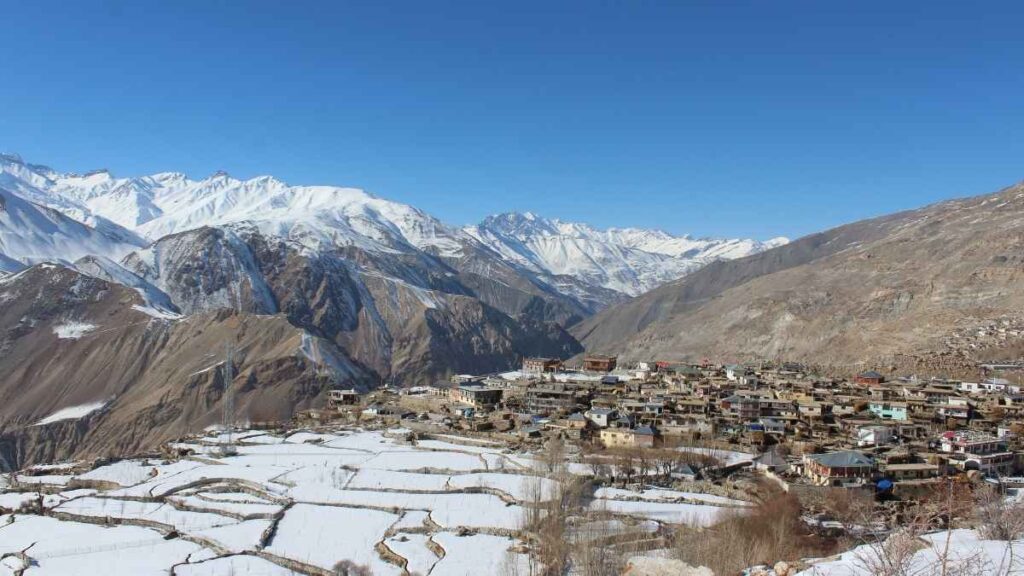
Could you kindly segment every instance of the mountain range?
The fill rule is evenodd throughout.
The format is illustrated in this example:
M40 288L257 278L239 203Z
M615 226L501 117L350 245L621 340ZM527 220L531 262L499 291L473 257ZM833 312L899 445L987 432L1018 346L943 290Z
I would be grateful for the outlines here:
M455 373L482 373L511 368L525 355L571 357L588 350L632 360L801 361L825 369L849 371L872 367L895 372L975 376L978 361L1012 361L1024 358L1024 185L840 226L793 241L697 239L638 229L600 229L526 213L493 215L476 226L452 227L413 207L381 199L358 189L289 185L267 176L240 181L222 173L197 181L175 172L137 178L116 178L104 170L82 175L64 174L10 155L0 157L0 456L17 465L74 456L124 453L150 446L219 420L221 400L230 386L242 415L256 420L286 418L297 409L316 406L330 386L369 388L383 383L420 384ZM233 381L223 382L225 346L232 347ZM78 419L55 419L64 409L90 407Z
M719 259L740 257L784 243L784 238L763 243L747 240L699 240L643 230L601 230L527 214L494 216L473 227L452 227L414 207L382 199L358 189L323 186L291 186L269 176L240 180L221 172L197 181L175 171L123 179L101 170L81 175L64 173L5 154L0 157L0 409L0 450L16 463L64 457L87 445L89 450L116 452L161 441L216 420L225 385L219 365L226 342L233 346L234 387L245 414L278 417L313 403L327 385L370 387L386 382L416 385L455 373L482 373L511 368L525 355L569 357L584 350L568 330L602 309ZM82 420L32 426L63 408L98 404L105 406Z

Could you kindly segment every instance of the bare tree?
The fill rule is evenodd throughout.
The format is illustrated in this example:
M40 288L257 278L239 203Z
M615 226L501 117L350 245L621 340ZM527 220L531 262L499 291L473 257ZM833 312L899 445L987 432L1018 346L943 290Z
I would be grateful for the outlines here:
M368 566L356 564L349 560L343 560L335 565L333 571L334 576L373 576L372 572Z
M980 536L985 539L1005 541L1006 545L997 564L991 567L994 574L1015 574L1019 563L1014 543L1024 536L1024 503L1020 500L1009 500L995 488L990 486L983 486L978 490L975 511Z
M771 564L781 559L797 558L815 555L819 550L807 533L806 527L800 518L800 505L796 497L783 492L773 485L765 483L761 491L767 495L757 505L747 509L735 509L722 511L716 524L706 529L681 528L677 533L675 550L677 558L693 566L707 566L716 574L738 574L748 567L761 564Z
M974 503L969 487L949 479L931 493L912 505L905 508L898 519L899 528L886 538L873 541L865 540L864 544L858 547L855 557L856 565L867 574L882 576L971 576L985 574L984 557L979 553L959 554L952 548L952 530L954 519L969 515ZM945 529L938 537L925 538L926 534L937 529Z

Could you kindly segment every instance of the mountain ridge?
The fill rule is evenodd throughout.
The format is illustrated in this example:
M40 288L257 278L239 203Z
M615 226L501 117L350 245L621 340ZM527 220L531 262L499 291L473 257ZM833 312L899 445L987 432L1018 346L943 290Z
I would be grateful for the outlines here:
M477 225L464 227L464 231L508 259L539 273L554 276L574 276L595 285L631 296L636 296L666 282L676 279L711 262L741 257L787 243L789 239L781 237L762 242L742 239L694 238L688 235L674 236L663 231L632 228L615 228L601 229L585 224L541 217L531 212L490 215Z
M1017 318L1024 296L1017 283L1024 278L1024 186L1016 184L992 194L959 198L840 226L746 258L711 265L632 300L602 311L571 329L587 349L598 349L630 358L692 360L708 357L724 361L767 359L797 360L837 366L847 371L866 365L897 368L974 373L974 363L983 357L1018 356L1017 344L992 342L966 344L961 332L1000 318Z
M739 257L789 241L782 237L763 242L740 239L712 239L670 235L664 231L627 228L601 230L585 224L542 218L531 213L488 216L479 225L460 228L450 226L412 206L390 201L360 189L331 186L292 186L270 175L239 180L222 171L197 181L180 172L163 172L139 177L115 177L107 168L83 173L62 173L41 164L29 164L16 154L0 155L0 184L38 205L58 211L123 242L141 246L170 235L207 226L254 225L265 235L286 238L313 251L344 244L378 252L424 251L450 261L488 250L524 275L574 301L584 316L674 279L715 260ZM508 226L499 222L513 218L549 227L545 230L535 227L514 238Z

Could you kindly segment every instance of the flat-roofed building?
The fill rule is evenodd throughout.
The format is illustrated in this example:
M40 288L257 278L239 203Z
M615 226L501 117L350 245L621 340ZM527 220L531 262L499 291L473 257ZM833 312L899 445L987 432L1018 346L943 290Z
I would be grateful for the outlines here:
M612 372L617 366L617 356L597 355L588 355L584 357L583 368L585 371L598 372Z
M336 408L345 405L353 405L358 404L360 395L355 389L334 389L329 392L328 406L332 408Z
M492 408L496 406L501 402L503 395L503 389L495 388L491 388L481 384L465 384L451 388L449 398L453 401L470 405L477 408Z
M558 372L562 367L562 361L554 358L532 357L524 359L522 370L525 373L535 375Z
M527 388L523 400L523 406L528 412L536 414L550 414L558 411L569 413L576 411L581 408L585 409L590 404L591 394L584 390L561 384L538 383Z
M607 428L600 431L599 439L606 448L654 448L657 434L654 429L649 426L641 426L634 429L626 428Z

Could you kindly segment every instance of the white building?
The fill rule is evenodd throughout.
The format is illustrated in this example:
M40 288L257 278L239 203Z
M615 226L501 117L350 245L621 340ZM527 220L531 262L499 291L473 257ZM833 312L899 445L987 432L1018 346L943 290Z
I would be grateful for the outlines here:
M880 446L888 444L892 442L894 438L893 428L885 426L864 426L857 429L857 444L859 447L876 446Z

